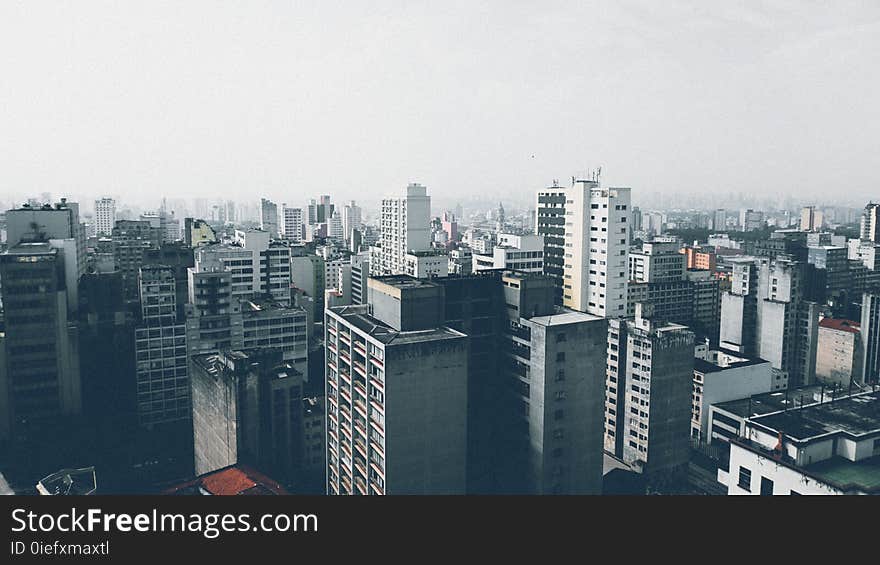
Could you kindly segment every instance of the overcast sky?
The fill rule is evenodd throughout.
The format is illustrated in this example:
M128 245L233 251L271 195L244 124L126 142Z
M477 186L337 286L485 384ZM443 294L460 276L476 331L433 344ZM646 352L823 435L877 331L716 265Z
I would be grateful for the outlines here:
M729 1L565 2L346 2L54 1L0 1L0 197L39 193L112 194L149 204L160 195L249 199L265 195L280 201L301 202L322 192L337 199L378 197L418 180L433 193L529 196L547 183L601 164L604 183L646 191L800 193L833 200L844 193L880 197L880 2L735 2Z

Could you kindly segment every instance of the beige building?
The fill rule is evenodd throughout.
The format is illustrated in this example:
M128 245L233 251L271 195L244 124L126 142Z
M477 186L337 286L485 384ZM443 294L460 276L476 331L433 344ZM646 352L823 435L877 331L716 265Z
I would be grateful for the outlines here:
M862 358L860 324L853 321L841 319L824 318L819 322L816 364L816 375L817 379L831 383L839 383L847 387L854 376L858 380L861 374L860 366Z

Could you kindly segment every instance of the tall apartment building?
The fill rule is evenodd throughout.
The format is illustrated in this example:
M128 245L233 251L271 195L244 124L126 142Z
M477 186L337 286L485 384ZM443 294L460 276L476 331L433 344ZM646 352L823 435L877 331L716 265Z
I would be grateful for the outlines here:
M805 264L784 258L769 259L761 258L759 265L756 325L756 356L770 361L772 367L787 372L790 384L801 386L814 383L820 306L805 299L807 280Z
M405 254L415 251L425 251L430 249L431 234L430 225L430 198L425 187L416 183L410 183L404 196L383 198L381 206L380 226L381 232L381 260L375 265L371 264L375 274L390 275L403 274L405 270Z
M327 494L464 494L466 490L467 418L467 338L463 333L439 325L442 319L442 300L437 287L414 280L406 287L373 286L371 279L371 303L379 317L370 316L367 305L330 308L325 315L327 418ZM418 304L399 298L402 292L419 294Z
M0 275L5 327L0 340L0 438L28 438L31 433L38 434L44 426L60 423L62 417L78 415L82 407L77 328L68 317L69 312L65 262L73 259L75 252L67 254L47 242L26 242L13 245L0 256Z
M802 208L799 227L801 231L810 232L816 232L821 230L824 224L823 212L814 206L807 206Z
M650 317L650 306L638 304L635 320L611 319L609 323L607 361L605 449L647 475L678 473L688 461L690 426L692 415L692 404L694 356L694 334L683 326L650 319L642 314L645 308Z
M261 198L260 207L260 228L264 231L268 233L270 238L274 239L279 237L279 218L277 205L272 201L265 198Z
M303 211L301 208L292 208L287 206L287 204L282 204L282 215L281 234L282 238L294 244L298 245L302 243L304 234Z
M722 231L726 230L726 224L727 214L725 209L716 209L713 214L712 229L718 231Z
M555 277L558 285L557 302L566 307L604 317L624 316L626 312L628 257L630 188L600 188L598 180L574 179L571 187L563 188L556 184L538 193L536 221L536 234L545 236L544 249L545 273Z
M732 278L730 290L724 293L721 298L720 334L719 339L721 347L731 349L750 356L756 356L758 348L757 343L757 332L758 272L757 259L753 257L743 257L730 260L732 267Z
M852 375L856 381L862 383L880 383L880 293L875 292L864 292L862 299L860 328L862 347L862 359L859 373Z
M116 268L122 273L124 292L128 299L136 298L139 291L138 284L139 270L144 263L144 256L149 250L158 249L161 244L161 230L157 227L153 227L147 220L118 220L113 229L111 238Z
M880 224L878 224L878 213L880 213L880 204L870 202L865 206L860 219L860 239L864 242L871 242L880 243Z
M191 418L190 385L187 362L186 326L178 314L175 270L171 266L152 265L139 268L139 295L141 307L141 321L135 332L137 403L138 422L142 426L149 428L168 423L186 421Z
M505 390L500 392L506 402L499 412L503 428L503 458L496 462L502 468L499 491L533 494L600 494L602 489L604 370L607 342L607 320L598 316L556 307L553 303L553 279L547 276L507 272L502 277L507 316L502 350L501 377Z
M107 236L111 235L113 229L116 221L116 201L112 198L105 197L100 199L95 200L95 228L97 236Z
M369 252L361 252L350 256L351 274L351 304L366 304L368 295L368 281L370 272L369 263Z
M362 209L352 200L343 207L342 216L344 239L348 242L352 237L352 230L359 230L362 226Z
M861 384L861 377L863 373L861 366L864 355L859 323L851 320L837 319L826 317L819 322L815 373L817 380L825 383L847 387L853 382Z
M328 238L340 244L344 243L346 239L342 215L337 209L327 222L328 226Z

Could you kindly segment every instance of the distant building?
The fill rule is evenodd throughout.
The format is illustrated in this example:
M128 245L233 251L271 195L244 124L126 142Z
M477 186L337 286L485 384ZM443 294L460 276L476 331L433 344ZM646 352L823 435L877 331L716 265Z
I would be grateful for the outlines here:
M381 258L377 264L371 263L374 274L395 275L405 273L405 256L409 253L417 251L425 251L430 249L430 198L425 187L415 182L407 186L405 196L384 198L381 205Z
M402 274L418 278L425 278L444 277L448 275L449 260L446 253L433 251L409 252L404 257L404 269Z
M115 225L116 219L116 203L114 199L105 197L95 201L95 230L97 236L110 236Z
M813 232L820 231L824 225L823 213L814 206L807 206L802 208L800 222L800 231Z
M270 239L275 239L279 237L279 217L277 204L265 198L261 198L260 207L260 228L269 234Z
M206 243L213 243L218 241L216 234L213 228L203 220L190 218L189 217L184 219L184 241L187 247L194 248Z

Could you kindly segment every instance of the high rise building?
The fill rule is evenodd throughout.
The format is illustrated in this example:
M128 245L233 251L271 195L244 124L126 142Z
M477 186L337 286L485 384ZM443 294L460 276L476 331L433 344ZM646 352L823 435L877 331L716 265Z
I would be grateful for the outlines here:
M290 208L286 204L282 204L282 213L283 217L282 228L282 237L286 240L298 245L302 243L303 235L303 210L300 208Z
M113 229L116 221L116 201L112 198L105 197L100 199L95 200L95 215L94 219L96 236L107 236L111 235Z
M159 249L162 240L161 229L150 224L150 220L118 220L115 225L111 237L116 268L123 274L123 287L127 298L132 299L137 297L139 290L138 283L139 270L144 263L144 254L151 249Z
M855 381L861 383L880 383L880 295L875 291L864 293L862 299L860 333L861 331L862 353L863 357L860 366L860 372L852 375Z
M757 323L758 271L757 259L753 257L743 257L731 260L732 270L732 280L730 290L724 293L721 298L721 311L719 340L721 347L733 350L746 355L757 356L757 337L756 333Z
M77 328L68 317L68 299L65 261L70 261L76 253L68 255L48 242L19 242L0 255L0 269L5 326L0 344L0 438L26 438L39 433L44 426L62 423L61 417L78 415L82 408Z
M536 494L600 494L602 490L604 398L605 366L607 342L607 320L598 316L556 307L553 303L553 279L543 275L507 272L501 277L507 312L501 350L503 356L499 363L504 392L495 391L507 404L496 407L491 418L501 421L499 442L503 448L503 456L494 463L502 468L498 488L500 492ZM476 410L492 405L485 401Z
M369 252L362 252L350 256L351 272L351 304L363 304L367 303L368 293L369 265Z
M823 212L814 206L807 206L802 208L800 222L800 230L807 232L815 232L821 230L824 224L823 216Z
M601 188L596 175L591 179L574 179L571 187L565 188L554 185L538 193L537 206L536 233L545 237L544 246L545 273L555 277L558 286L557 303L574 310L586 312L603 317L623 316L626 312L627 288L630 188Z
M650 319L643 314L651 315L650 306L638 304L635 320L613 319L609 321L606 399L605 449L647 475L680 473L689 460L689 441L692 406L694 355L694 334L683 326Z
M425 187L419 184L413 183L407 187L405 196L384 198L381 205L381 261L376 265L371 264L374 273L389 275L401 274L405 272L405 254L414 251L425 251L430 249L430 198Z
M726 225L727 215L725 209L716 209L713 214L712 228L716 231L722 231L726 230Z
M353 200L344 206L342 218L343 225L344 239L348 242L352 237L352 231L361 229L362 223L362 210Z
M227 350L222 352L194 356L192 360L193 430L194 440L195 472L199 475L237 464L251 464L268 471L287 482L296 484L301 478L304 462L303 396L304 373L292 363L283 360L278 349Z
M269 234L270 239L274 239L279 237L279 218L277 205L273 202L265 198L261 198L260 209L260 225L261 229Z
M187 361L186 327L178 314L175 270L171 266L152 265L139 268L139 287L141 310L141 322L135 331L137 399L137 411L139 424L149 429L172 422L183 422L191 419L190 388Z
M466 488L468 375L467 336L442 325L442 299L440 287L412 279L406 284L391 285L370 279L370 299L375 315L368 314L369 305L348 306L327 309L325 324L327 412L327 494L465 494ZM402 295L417 294L417 299Z
M880 243L880 224L878 224L878 212L880 212L880 204L869 202L865 207L862 213L860 221L860 237L862 241Z
M347 237L344 228L342 216L337 209L332 215L328 222L328 237L332 240L340 244L344 243Z

